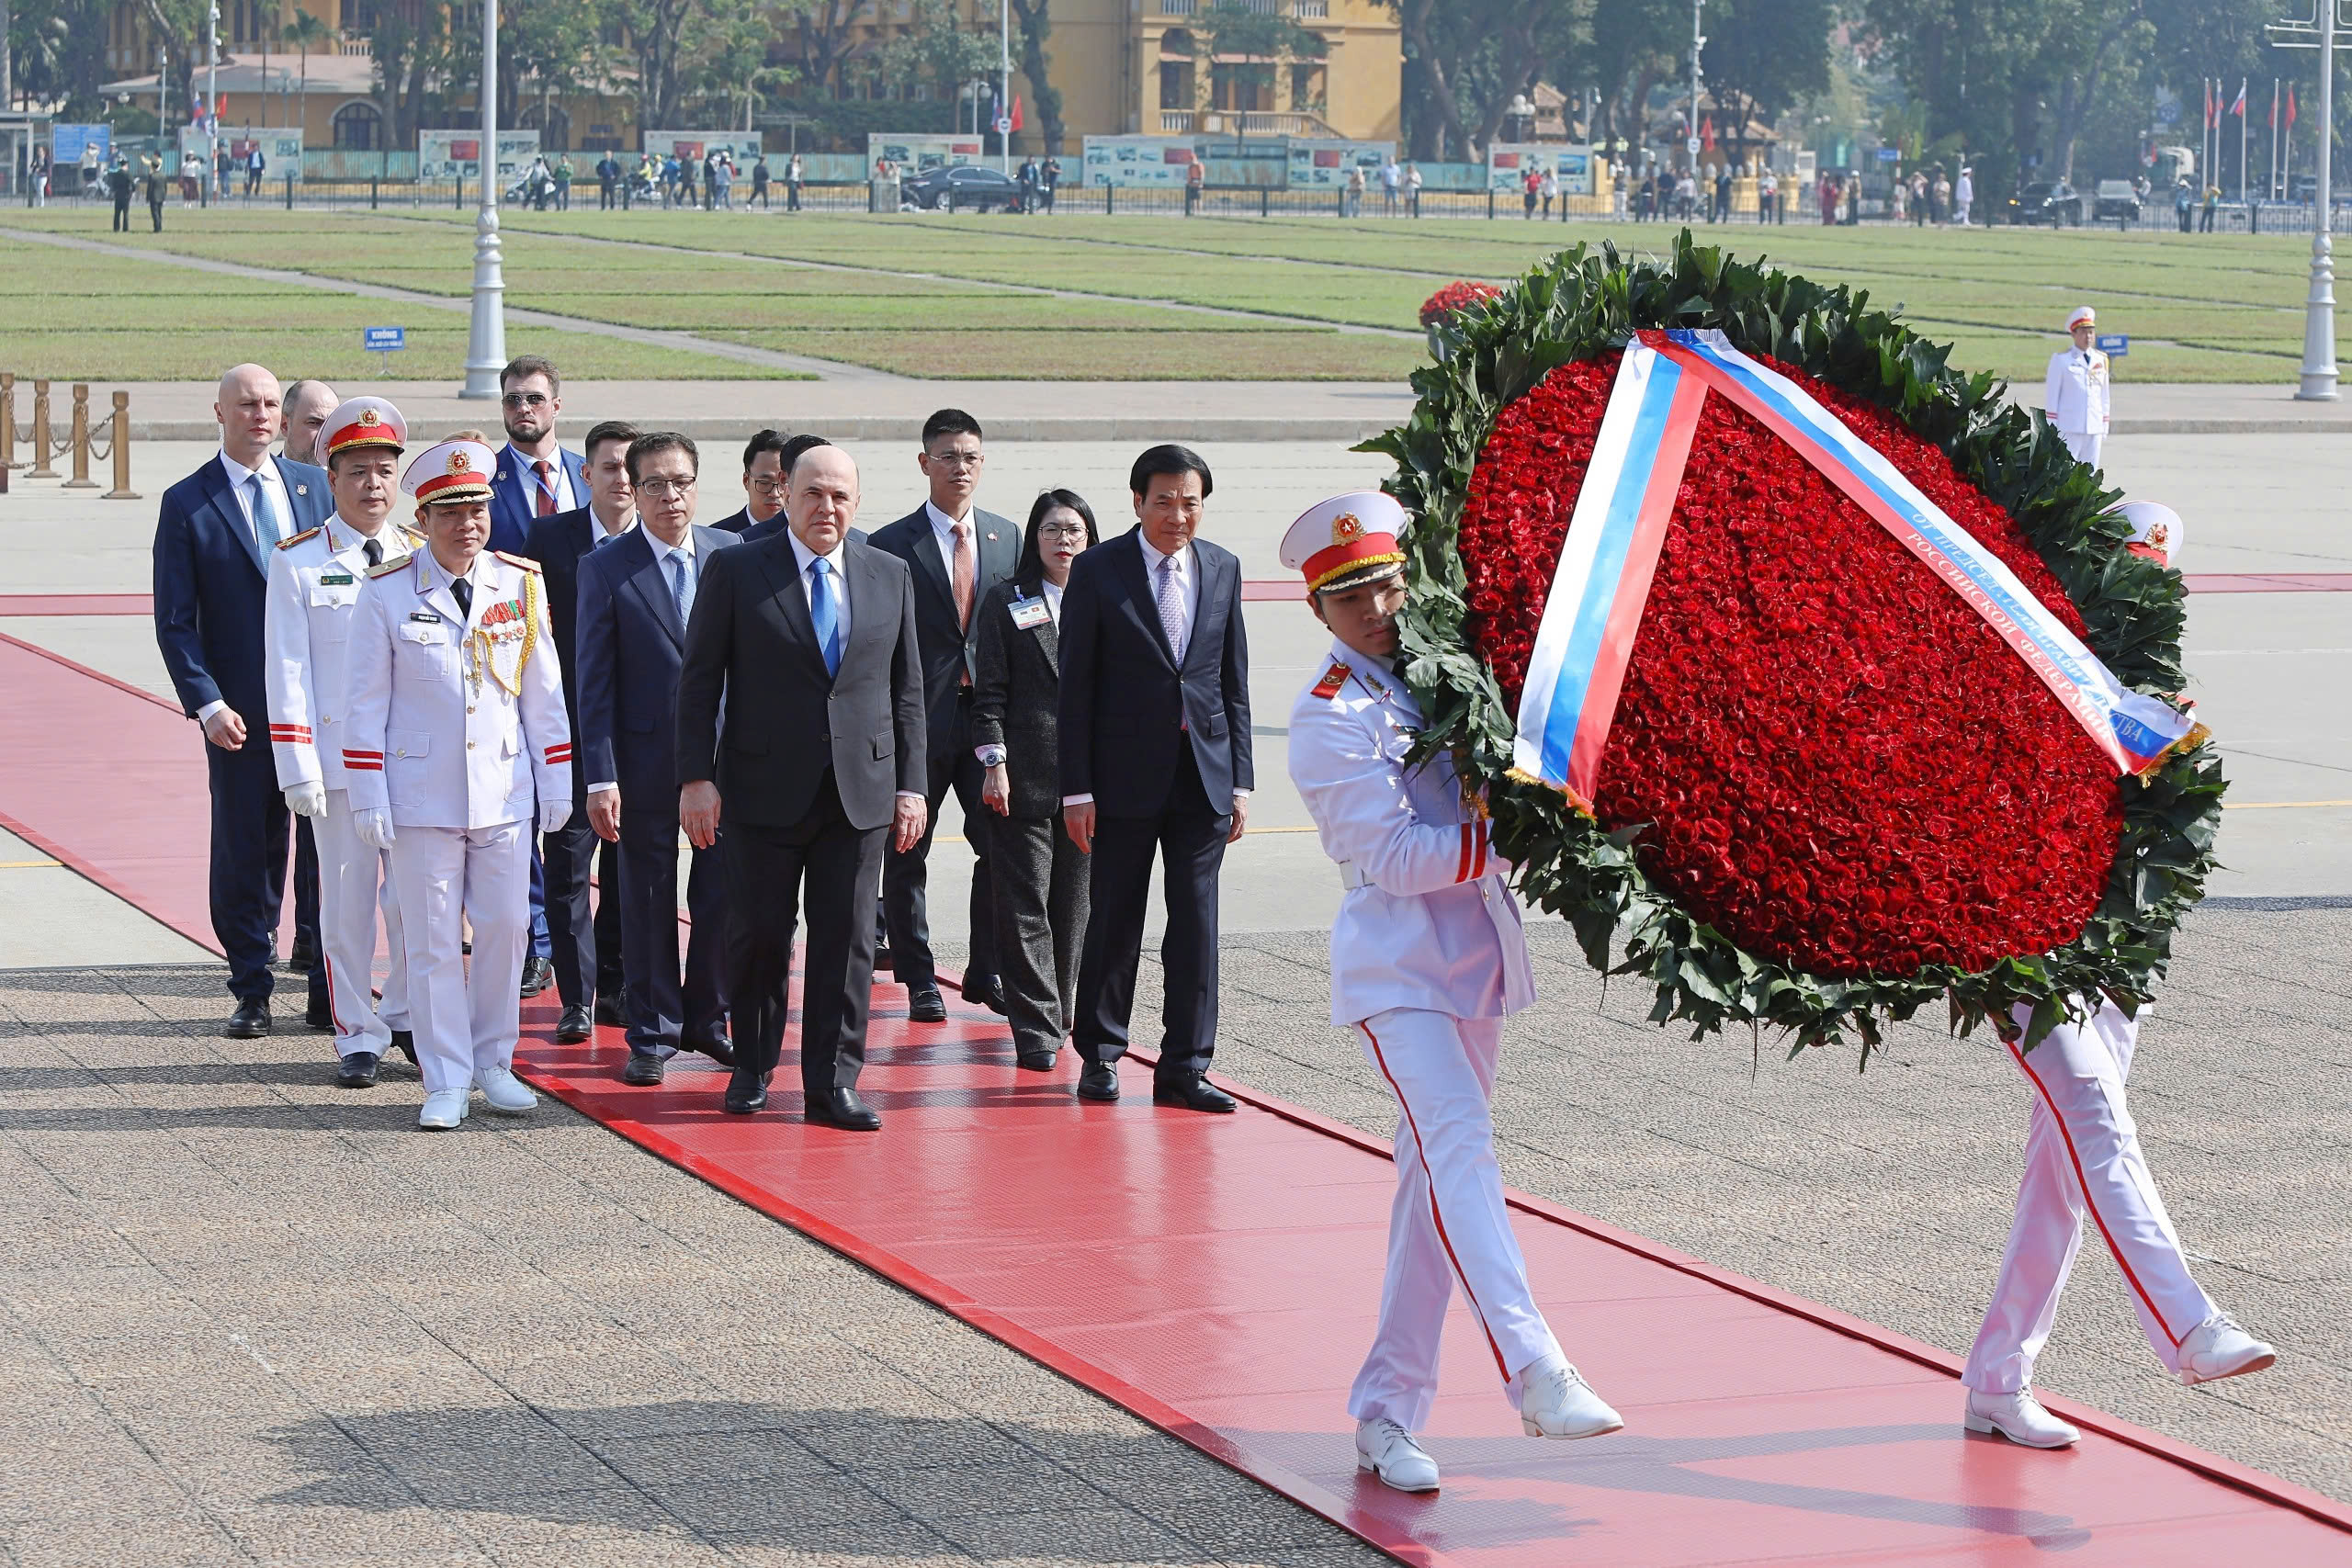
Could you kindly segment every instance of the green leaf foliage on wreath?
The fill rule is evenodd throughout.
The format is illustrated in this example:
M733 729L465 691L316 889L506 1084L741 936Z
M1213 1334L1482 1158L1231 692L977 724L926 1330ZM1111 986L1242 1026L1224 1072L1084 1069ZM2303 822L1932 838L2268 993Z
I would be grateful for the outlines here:
M1558 793L1510 778L1516 718L1466 635L1466 577L1455 545L1474 468L1502 410L1558 366L1622 348L1640 328L1720 328L1739 349L1776 358L1888 410L1950 456L1959 472L2012 514L2084 616L2087 644L2126 686L2155 695L2181 690L2185 587L2179 573L2123 549L2129 528L2109 511L2120 498L2072 457L2049 422L2013 405L1996 378L1952 369L1950 347L1926 340L1851 288L1824 285L1698 245L1682 231L1666 261L1625 259L1608 243L1560 252L1487 304L1457 312L1430 330L1443 358L1411 377L1419 400L1409 423L1358 447L1388 455L1397 470L1384 485L1412 514L1406 537L1409 594L1400 619L1403 672L1427 716L1423 751L1451 750L1463 775L1487 787L1496 843L1517 865L1522 896L1569 922L1589 963L1607 973L1640 975L1655 987L1654 1021L1690 1023L1694 1040L1739 1024L1787 1030L1794 1051L1851 1037L1866 1065L1883 1028L1947 994L1951 1028L1963 1035L1983 1021L2005 1030L2018 1002L2035 1005L2029 1043L2101 993L2133 1012L2168 964L2172 935L2212 872L2224 781L2210 744L2178 751L2144 781L2120 780L2125 818L2105 897L2077 939L2056 950L1971 972L1933 964L1908 975L1828 979L1749 953L1652 885L1634 859L1639 826L1609 830L1568 807Z

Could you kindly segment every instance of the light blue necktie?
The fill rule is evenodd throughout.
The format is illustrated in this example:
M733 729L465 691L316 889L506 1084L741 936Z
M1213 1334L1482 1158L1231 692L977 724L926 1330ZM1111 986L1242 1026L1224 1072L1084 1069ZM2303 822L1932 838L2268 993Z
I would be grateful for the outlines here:
M810 592L812 622L829 675L837 675L841 660L840 633L837 612L831 578L832 569L829 560L821 557L812 560Z
M673 592L682 629L689 622L694 595L693 574L689 558L684 548L673 548L669 553L668 558L671 566Z
M257 547L257 556L265 559L285 536L274 498L258 473L249 475L247 482L251 494L252 521Z

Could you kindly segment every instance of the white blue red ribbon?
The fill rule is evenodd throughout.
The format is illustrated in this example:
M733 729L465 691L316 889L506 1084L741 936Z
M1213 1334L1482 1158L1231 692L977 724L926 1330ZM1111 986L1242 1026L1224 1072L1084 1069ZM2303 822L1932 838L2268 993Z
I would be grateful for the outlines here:
M1514 760L1518 773L1555 785L1589 812L1598 781L1598 767L1701 405L1707 391L1719 391L1775 433L1963 598L2036 673L2123 774L2144 774L2199 732L2193 718L2161 700L2131 691L1995 557L1809 392L1732 346L1719 331L1646 333L1625 350L1546 604L1522 693Z
M1704 381L1645 344L1629 344L1621 363L1543 614L1522 693L1514 760L1517 773L1560 787L1582 810L1591 811L1600 761L1706 391Z

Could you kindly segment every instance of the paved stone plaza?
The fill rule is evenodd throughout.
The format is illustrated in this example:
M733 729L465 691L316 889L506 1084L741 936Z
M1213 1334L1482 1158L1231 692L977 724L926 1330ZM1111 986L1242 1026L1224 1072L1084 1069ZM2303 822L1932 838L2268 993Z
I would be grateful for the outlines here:
M281 987L277 1038L227 1042L219 965L184 938L0 833L0 1196L15 1247L0 1266L0 1540L13 1563L1222 1562L1311 1565L1387 1562L1350 1535L549 1100L521 1124L477 1119L447 1139L413 1134L420 1085L404 1064L365 1096L333 1089L322 1039L300 1031L299 987ZM2211 594L2191 601L2191 678L2234 781L2213 899L2190 922L2136 1064L2132 1097L2152 1164L2207 1289L2282 1355L2273 1372L2191 1392L2161 1374L2098 1239L2086 1246L2040 1377L2050 1390L2352 1502L2352 658L2340 594ZM1996 1046L1907 1026L1863 1075L1848 1051L1786 1060L1771 1040L1691 1043L1643 1022L1647 995L1592 976L1555 921L1531 924L1544 1001L1511 1029L1498 1114L1507 1179L1529 1191L1951 1351L1965 1349L2000 1253L2026 1122L2026 1089ZM1222 1071L1386 1138L1392 1102L1347 1035L1329 1026L1323 930L1339 891L1282 772L1287 706L1322 645L1298 604L1250 605L1261 789L1250 835L1227 862ZM2188 514L2194 572L2352 571L2338 520L2352 439L2252 435L2118 437L2109 472ZM209 449L174 442L140 448L141 503L95 503L25 484L0 504L0 578L7 593L143 592L156 495ZM1299 504L1380 472L1327 441L1221 446L1213 525L1257 579L1276 576L1272 542ZM1039 484L1076 481L1120 528L1128 443L1003 443L982 502L1016 516ZM162 674L142 617L0 615L0 629L153 690ZM911 454L863 441L871 524L913 504ZM960 934L961 867L943 850L932 905L952 951ZM706 511L733 491L732 450L711 444Z

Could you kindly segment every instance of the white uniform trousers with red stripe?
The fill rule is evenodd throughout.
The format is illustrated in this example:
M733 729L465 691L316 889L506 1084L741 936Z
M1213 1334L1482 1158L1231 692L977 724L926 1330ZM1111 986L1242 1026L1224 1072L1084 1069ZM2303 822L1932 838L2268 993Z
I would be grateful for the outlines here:
M519 983L528 933L530 822L517 821L474 829L399 826L390 852L408 962L409 1007L421 1074L427 1093L468 1089L483 1070L510 1066L519 1031ZM461 951L467 923L471 927L471 965Z
M2167 1370L2178 1371L2180 1342L2218 1309L2189 1273L2177 1233L2151 1177L2126 1105L2125 1084L2136 1043L2137 1024L2105 1001L2083 1024L2063 1023L2029 1052L2013 1041L2007 1048L2031 1085L2033 1098L2024 1170L2015 1217L1989 1308L1962 1372L1963 1384L1981 1393L2010 1393L2030 1387L2035 1360L2052 1331L2058 1302L2083 1239L2085 1214L2098 1227L2118 1264L2150 1343ZM2031 1010L2019 1008L2016 1021L2024 1026Z
M391 1032L411 1028L407 994L407 965L400 911L386 853L360 841L353 827L347 790L328 790L325 814L312 820L321 875L320 928L338 1055L365 1051L379 1055L389 1051ZM389 966L380 1001L376 1001L371 982L379 908L388 945Z
M1465 1292L1499 1379L1506 1381L1559 1348L1532 1295L1521 1254L1512 1233L1494 1146L1490 1111L1503 1020L1458 1018L1434 1010L1385 1010L1356 1025L1365 1054L1400 1102L1400 1121L1394 1146L1397 1182L1392 1211L1385 1279L1375 1340L1351 1388L1348 1413L1358 1421L1386 1416L1413 1432L1424 1428L1437 1389L1442 1331L1456 1281Z

